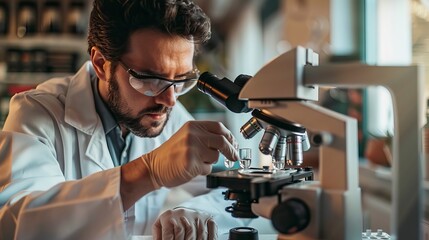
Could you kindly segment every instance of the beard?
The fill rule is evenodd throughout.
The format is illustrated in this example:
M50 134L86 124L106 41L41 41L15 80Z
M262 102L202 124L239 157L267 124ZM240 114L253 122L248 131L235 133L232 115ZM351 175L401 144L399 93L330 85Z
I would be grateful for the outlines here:
M112 74L110 80L107 105L109 106L110 110L120 126L124 127L135 135L141 137L156 137L161 133L165 126L168 121L170 115L171 109L162 105L158 105L148 108L141 110L137 115L133 115L131 110L124 101L123 102L119 92L119 86L114 74ZM160 114L163 113L167 114L165 120L153 121L149 124L143 125L142 121L145 115L152 113Z

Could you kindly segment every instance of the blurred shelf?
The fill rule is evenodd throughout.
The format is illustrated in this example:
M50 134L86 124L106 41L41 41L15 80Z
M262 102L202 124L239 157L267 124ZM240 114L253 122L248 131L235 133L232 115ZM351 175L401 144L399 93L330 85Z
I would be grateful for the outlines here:
M0 46L4 47L35 48L55 48L68 49L72 49L80 51L86 51L87 41L85 37L73 35L43 35L39 36L36 36L20 38L4 37L0 37Z
M71 72L75 70L88 59L87 48L87 34L91 5L91 1L83 0L0 0L0 23L0 66L0 79L1 83L11 84L15 83L22 84L37 84L52 77L66 75L62 72ZM3 66L7 66L5 70Z
M52 73L27 72L23 73L8 73L4 76L0 76L0 85L4 84L5 85L11 84L28 85L36 85L41 83L49 79L59 77L71 76L75 73Z

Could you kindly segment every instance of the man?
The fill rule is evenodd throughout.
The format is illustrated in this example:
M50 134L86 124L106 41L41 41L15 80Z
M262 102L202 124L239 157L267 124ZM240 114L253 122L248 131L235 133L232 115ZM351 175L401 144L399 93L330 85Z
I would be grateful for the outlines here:
M237 160L236 141L230 132L219 122L194 121L176 99L195 85L198 73L194 65L195 45L206 41L210 35L210 22L202 10L189 0L95 0L91 14L88 39L91 62L86 64L72 77L52 79L40 85L34 90L14 96L10 104L10 112L0 137L0 239L125 239L125 227L129 235L144 235L153 233L156 239L216 238L216 225L210 215L189 209L180 208L169 211L157 218L168 191L165 187L174 187L186 183L198 175L207 175L221 153L230 160Z

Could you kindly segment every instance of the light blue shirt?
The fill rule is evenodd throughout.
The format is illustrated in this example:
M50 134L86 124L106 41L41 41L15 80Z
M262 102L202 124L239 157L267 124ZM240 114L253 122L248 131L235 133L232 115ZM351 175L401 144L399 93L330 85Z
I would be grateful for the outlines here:
M106 139L107 145L115 167L122 165L130 161L129 156L129 150L132 140L135 136L131 132L126 135L125 140L122 136L121 130L116 120L113 116L111 112L107 107L103 100L102 100L97 87L99 79L95 77L91 79L92 83L92 89L93 91L96 110L103 124L103 127L106 135Z

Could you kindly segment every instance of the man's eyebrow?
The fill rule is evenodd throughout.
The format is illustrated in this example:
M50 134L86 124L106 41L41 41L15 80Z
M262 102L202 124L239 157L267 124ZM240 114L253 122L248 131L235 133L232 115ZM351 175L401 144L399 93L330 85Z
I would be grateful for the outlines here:
M150 70L136 71L138 70L131 69L134 71L138 74L141 75L150 75L157 76L165 78L169 77L168 76L167 74L164 74ZM182 74L177 75L173 78L177 78L184 77L192 73L195 69L193 69L189 71Z

